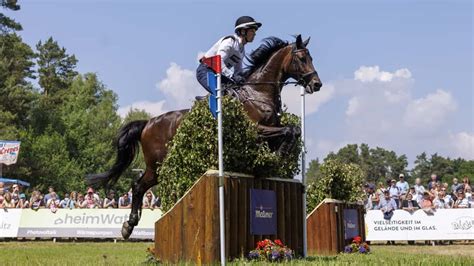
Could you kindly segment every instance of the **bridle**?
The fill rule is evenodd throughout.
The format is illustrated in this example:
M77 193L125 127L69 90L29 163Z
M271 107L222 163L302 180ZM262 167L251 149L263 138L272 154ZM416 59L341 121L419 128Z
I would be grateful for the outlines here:
M297 80L296 84L305 87L307 87L309 83L306 79L308 77L314 74L316 74L316 72L315 70L302 74L298 74L301 72L299 64L296 61L296 54L301 52L308 53L308 49L307 48L297 49L294 46L292 53L292 60L291 64L292 64L297 74L295 79Z

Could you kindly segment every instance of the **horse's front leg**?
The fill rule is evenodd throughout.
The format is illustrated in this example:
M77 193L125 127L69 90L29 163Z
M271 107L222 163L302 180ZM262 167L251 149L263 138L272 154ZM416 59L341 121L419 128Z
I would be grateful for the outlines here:
M142 210L142 205L143 197L146 191L153 186L157 184L156 174L154 171L147 168L145 172L138 180L134 181L132 188L132 207L131 212L129 216L129 220L125 222L122 227L122 231L121 232L124 239L128 239L132 233L134 228L138 223L140 219Z

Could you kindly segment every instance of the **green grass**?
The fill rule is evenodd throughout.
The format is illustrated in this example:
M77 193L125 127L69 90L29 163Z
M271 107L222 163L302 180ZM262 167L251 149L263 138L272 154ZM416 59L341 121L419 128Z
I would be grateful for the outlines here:
M153 243L149 242L67 242L37 241L19 242L14 241L10 242L0 242L0 265L127 265L134 265L145 264L148 255L146 251ZM413 246L403 245L392 246L372 245L372 253L368 255L350 254L343 254L336 256L313 256L306 259L295 260L286 264L293 265L474 265L474 245L455 245L431 246L417 245ZM256 265L261 263L239 260L232 263L232 265Z

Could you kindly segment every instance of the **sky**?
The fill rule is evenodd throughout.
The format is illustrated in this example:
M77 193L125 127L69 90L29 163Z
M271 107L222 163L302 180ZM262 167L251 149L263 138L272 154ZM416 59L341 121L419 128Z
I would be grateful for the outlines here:
M406 154L412 167L416 156L423 152L458 158L474 159L473 26L473 2L467 0L423 1L419 0L327 1L185 1L59 0L20 0L21 11L5 11L6 15L20 22L25 29L18 34L32 47L51 36L79 60L77 70L82 73L95 72L104 84L118 95L119 113L123 117L131 107L143 109L155 115L172 110L191 107L194 96L206 94L194 78L198 57L221 37L233 33L234 23L239 16L248 15L263 23L253 43L246 45L247 54L257 48L264 37L275 36L292 42L294 34L302 34L303 38L312 37L308 47L323 85L320 91L306 97L306 131L307 161L318 158L322 160L328 153L353 143L366 143L373 148L378 146L395 152L399 155ZM292 85L283 89L283 101L291 112L300 114L299 88Z

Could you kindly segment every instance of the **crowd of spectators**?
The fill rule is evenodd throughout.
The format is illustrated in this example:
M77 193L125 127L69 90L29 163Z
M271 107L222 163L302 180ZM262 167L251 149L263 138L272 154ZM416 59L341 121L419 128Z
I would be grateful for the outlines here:
M26 194L22 192L22 188L18 184L14 184L7 188L4 183L0 182L0 208L30 208L36 210L42 208L47 208L54 212L58 209L65 208L71 209L80 208L86 208L90 209L97 208L121 208L119 209L131 208L132 204L132 190L128 191L121 194L117 197L116 193L112 190L102 199L93 188L89 187L85 193L74 191L68 193L64 193L61 198L51 185L48 189L48 193L43 195L39 190L35 190L30 193L29 199ZM154 209L161 207L161 202L159 198L155 196L150 189L145 194L142 200L142 208Z
M381 210L384 214L384 218L390 219L393 214L393 210L400 209L411 212L421 209L430 214L436 209L463 208L474 208L474 199L472 195L472 189L468 176L464 177L461 184L457 178L453 178L451 186L447 183L442 183L436 174L432 174L429 182L424 187L419 178L415 179L415 184L411 185L406 181L404 175L400 173L398 181L394 179L389 180L385 183L378 183L376 190L375 184L366 184L364 188L366 194L365 207L368 210Z

